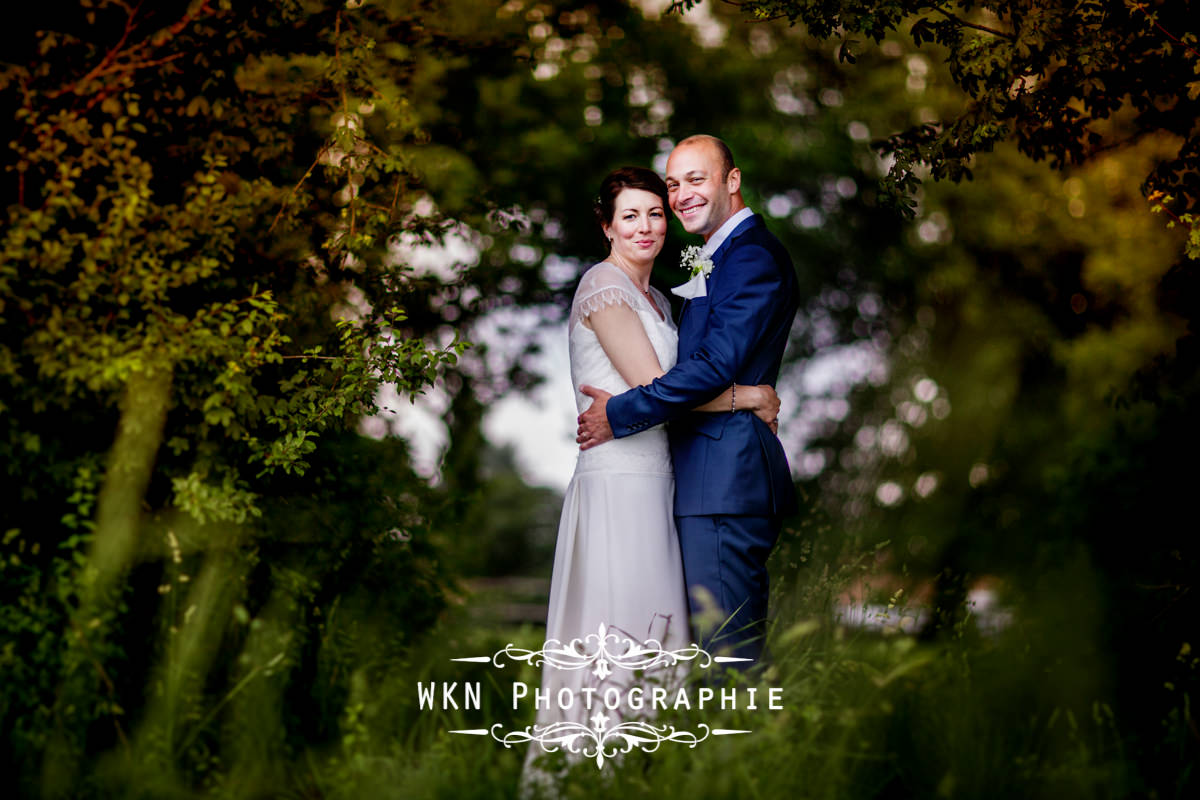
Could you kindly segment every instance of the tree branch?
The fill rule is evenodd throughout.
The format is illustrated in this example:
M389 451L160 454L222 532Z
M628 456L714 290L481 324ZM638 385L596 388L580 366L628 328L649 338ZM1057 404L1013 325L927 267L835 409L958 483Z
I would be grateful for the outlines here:
M1124 138L1109 142L1095 147L1086 155L1085 159L1090 159L1101 153L1117 149L1123 148L1136 143L1151 133L1158 132L1149 128L1143 128Z
M136 16L142 5L142 0L135 7L124 6L129 15L120 38L99 63L83 76L47 96L52 99L68 93L78 93L81 86L103 76L120 72L126 73L162 65L185 55L180 53L158 59L145 60L151 50L159 47L167 41L176 37L193 21L202 15L213 13L208 0L164 30L157 33L125 50L125 46L137 25ZM123 61L120 57L123 53L127 56Z
M285 199L266 234L268 236L272 233L282 216L287 207L287 204L311 174L331 146L330 144L326 144L318 153L314 161L308 168L298 182L294 185Z
M1126 0L1131 6L1141 12L1151 23L1155 27L1171 40L1184 48L1195 57L1200 58L1200 52L1190 46L1174 35L1163 26L1147 11L1143 2L1132 2L1132 0Z
M136 27L135 18L142 4L140 1L137 6L131 8L125 6L128 15L124 29L118 41L108 52L98 65L78 80L61 88L57 91L48 94L49 99L54 99L63 94L75 91L80 84L85 82L100 74L112 64L120 53L132 32Z
M769 16L757 17L747 22L767 22L788 17L786 13L781 12ZM742 9L747 3L740 0L721 0L727 4ZM678 0L667 11L673 11L677 9L683 14L684 9L684 5Z
M986 26L970 22L944 9L940 4L935 2L930 6L960 26L976 30L1010 41L1016 41L1015 35Z

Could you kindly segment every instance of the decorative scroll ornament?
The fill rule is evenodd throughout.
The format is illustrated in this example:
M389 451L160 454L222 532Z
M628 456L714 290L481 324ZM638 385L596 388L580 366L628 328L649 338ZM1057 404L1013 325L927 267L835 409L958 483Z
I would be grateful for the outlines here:
M602 768L606 760L631 751L635 746L647 753L656 751L663 742L683 743L692 748L710 736L728 735L751 732L745 730L715 729L701 722L699 733L687 730L679 730L668 724L656 726L643 721L626 721L607 728L608 718L598 711L592 718L590 727L577 722L557 722L546 726L532 725L522 730L497 732L504 727L498 723L490 729L491 736L509 748L522 742L536 742L547 752L555 752L561 748L594 760L598 768ZM464 733L477 733L477 731L460 731Z
M516 647L511 643L490 658L482 657L452 659L458 661L491 662L498 667L505 667L504 658L536 667L546 664L565 670L590 669L602 681L617 668L629 670L649 670L654 668L675 666L681 662L695 660L698 666L706 668L714 663L749 660L730 657L715 657L694 643L676 650L665 650L657 639L648 639L639 642L630 637L611 632L602 622L597 633L573 639L566 645L556 639L547 640L542 649L534 650Z

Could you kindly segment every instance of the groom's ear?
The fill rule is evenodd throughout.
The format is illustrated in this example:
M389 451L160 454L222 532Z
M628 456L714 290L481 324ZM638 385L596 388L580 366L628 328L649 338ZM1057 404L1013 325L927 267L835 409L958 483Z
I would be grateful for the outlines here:
M730 194L734 194L740 191L741 177L740 169L736 167L731 169L726 177L726 181L727 189Z

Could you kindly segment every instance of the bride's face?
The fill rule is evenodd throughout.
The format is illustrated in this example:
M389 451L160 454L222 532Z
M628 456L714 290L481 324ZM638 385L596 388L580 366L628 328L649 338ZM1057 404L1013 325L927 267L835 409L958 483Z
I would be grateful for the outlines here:
M667 228L666 210L660 197L649 191L633 188L625 188L616 196L613 219L605 228L605 234L612 240L612 254L630 263L641 264L652 262L663 247Z

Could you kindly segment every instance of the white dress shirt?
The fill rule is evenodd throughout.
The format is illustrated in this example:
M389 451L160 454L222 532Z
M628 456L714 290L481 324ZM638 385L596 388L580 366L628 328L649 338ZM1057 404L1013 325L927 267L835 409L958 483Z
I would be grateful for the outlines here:
M727 219L707 241L702 248L702 253L711 258L732 232L746 219L752 216L754 212L747 207L740 210Z

